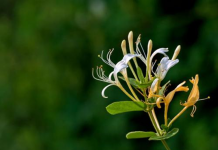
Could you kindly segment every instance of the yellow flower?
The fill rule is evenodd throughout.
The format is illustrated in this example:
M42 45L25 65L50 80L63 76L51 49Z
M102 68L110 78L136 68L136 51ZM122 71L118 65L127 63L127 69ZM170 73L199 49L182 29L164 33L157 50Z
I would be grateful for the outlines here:
M182 105L187 107L194 106L195 104L199 99L199 90L198 86L199 78L198 73L195 77L195 80L193 77L190 81L193 85L192 91L191 91L187 100L188 101L182 104Z
M166 97L162 97L162 96L157 99L156 104L158 108L161 108L161 104L160 106L161 103L165 103L165 104L167 108L165 109L168 109L168 107L174 96L176 92L183 91L187 92L189 89L187 86L182 86L187 82L185 81L183 82L177 86L174 90L169 93L168 94Z
M168 94L164 99L164 101L165 105L169 105L169 104L172 100L176 92L181 91L185 91L186 92L190 89L188 87L182 86L187 82L185 81L183 82L177 86L174 90L169 93Z
M191 106L193 106L193 109L191 113L191 117L193 117L195 112L197 108L196 108L195 104L199 99L199 90L198 86L199 78L198 73L195 77L195 80L192 76L192 79L190 81L193 85L192 91L191 91L187 100L188 101L180 105L186 106L184 107L187 108Z

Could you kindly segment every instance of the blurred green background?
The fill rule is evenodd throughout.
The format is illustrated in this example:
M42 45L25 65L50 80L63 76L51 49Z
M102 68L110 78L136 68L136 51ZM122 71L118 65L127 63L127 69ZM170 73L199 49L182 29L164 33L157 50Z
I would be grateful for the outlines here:
M122 114L115 116L111 116L106 112L105 107L112 102L129 99L115 87L111 87L106 92L108 99L101 98L101 89L108 84L93 80L90 68L103 64L107 74L113 70L107 66L96 56L103 50L108 51L108 49L115 48L112 58L113 62L118 62L122 57L120 46L121 41L127 37L129 31L133 30L135 41L138 35L142 33L142 43L145 49L149 39L153 39L154 49L167 46L170 51L168 56L172 56L177 45L181 45L182 49L179 57L180 63L170 70L164 82L171 80L172 89L185 80L187 81L198 72L200 79L199 85L201 98L211 96L210 100L198 102L194 119L190 117L191 108L183 114L181 118L175 122L174 126L180 128L180 132L174 137L166 141L173 150L217 150L218 142L218 109L217 105L218 71L218 0L195 0L191 1L175 0L112 0L108 1L104 0L19 0L1 0L0 7L0 108L0 150L113 150L158 150L165 149L160 142L150 142L146 139L134 140L126 140L125 135L128 131L140 130L149 131L153 130L148 117L145 113L138 112ZM176 94L175 99L172 103L169 112L171 118L183 108L179 104L180 100L185 101L188 93ZM157 110L158 117L163 122L163 110ZM191 87L190 83L186 84Z

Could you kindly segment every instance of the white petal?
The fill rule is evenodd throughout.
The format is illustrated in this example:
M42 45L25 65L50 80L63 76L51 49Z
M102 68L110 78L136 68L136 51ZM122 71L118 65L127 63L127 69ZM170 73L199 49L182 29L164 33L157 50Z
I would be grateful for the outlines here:
M157 78L152 82L151 89L153 93L157 90L157 88L156 90L157 84L159 79Z
M104 94L106 89L110 86L114 85L115 84L111 84L107 85L107 86L103 88L102 93L101 93L103 98L109 98L104 95L106 94Z
M128 67L128 65L122 60L116 64L114 68L114 74L116 74L124 69Z
M128 68L128 65L127 65L130 60L136 57L139 57L143 62L143 56L138 54L127 54L125 55L124 55L123 59L116 64L114 68L113 74L115 79L115 83L116 82L118 83L119 81L117 75L119 72L124 71L122 70ZM111 73L109 76L110 80L111 78ZM125 73L127 72L122 72Z
M167 63L167 68L168 70L179 62L179 60L177 59L175 60L169 60L168 65Z
M156 72L156 76L160 78L160 80L163 80L165 77L169 69L179 62L179 61L178 59L174 60L169 60L169 57L163 57L161 60L160 64L157 69Z
M123 58L122 60L127 64L132 58L136 57L140 57L140 55L138 54L126 54Z
M152 54L150 58L150 63L151 65L152 60L155 55L159 53L165 55L163 56L168 56L164 53L168 52L168 49L166 48L162 48L155 50Z

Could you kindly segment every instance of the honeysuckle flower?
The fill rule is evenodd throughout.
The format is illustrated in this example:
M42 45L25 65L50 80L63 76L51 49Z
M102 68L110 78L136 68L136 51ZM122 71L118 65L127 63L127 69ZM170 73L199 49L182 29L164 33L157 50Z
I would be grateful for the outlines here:
M198 74L195 76L195 80L192 76L192 79L190 81L193 85L193 87L191 91L187 100L188 101L182 104L180 104L186 107L186 108L192 106L193 106L193 109L191 113L192 118L196 110L195 102L196 103L199 99L199 95L200 95L198 86L199 78Z
M140 59L146 64L149 77L151 80L151 72L153 72L153 66L151 66L152 64L153 58L158 54L162 54L166 57L167 57L166 52L168 52L168 48L160 48L156 50L152 53L152 56L151 54L152 46L152 42L150 39L148 43L148 48L147 57L146 55L140 41L141 38L139 34L139 37L137 38L136 45L136 53L141 55L142 57L143 55L143 59ZM139 47L140 44L141 50Z
M156 50L152 53L152 54L150 58L150 63L149 61L150 64L149 65L151 66L154 56L158 54L162 54L166 57L167 57L166 52L170 51L167 49L169 48L160 48Z
M189 89L187 86L182 86L187 82L185 81L180 84L173 90L169 93L168 93L166 97L162 96L157 99L156 103L158 108L161 108L161 104L160 106L161 103L165 103L165 106L166 104L168 108L168 106L172 100L176 92L183 91L187 92Z
M169 48L160 48L154 51L150 57L149 64L147 64L147 60L149 55L151 54L152 45L152 41L150 40L149 39L148 46L148 51L149 51L147 55L147 57L144 51L142 44L141 46L141 42L140 38L141 40L141 35L139 35L136 42L136 53L141 55L142 56L144 57L141 59L148 67L148 65L151 66L154 56L156 56L158 54L162 54L166 57L167 57L166 52L170 51L167 49ZM139 47L140 44L141 50Z
M118 81L118 77L117 76L118 72L121 72L125 77L126 73L127 75L126 68L128 68L128 62L132 59L136 57L137 57L141 58L142 56L138 54L127 54L125 55L124 55L123 59L117 63L114 67L114 69L113 74L116 81Z
M125 77L127 77L127 73L126 68L128 68L128 62L132 59L136 57L142 58L142 56L138 54L128 54L124 55L123 59L116 64L116 65L112 62L110 58L113 51L114 50L110 50L107 55L107 59L106 61L103 57L103 51L100 57L103 61L104 62L110 66L114 68L114 69L109 75L109 77L108 77L105 75L103 70L102 67L97 67L96 72L96 73L98 77L97 79L94 75L94 70L93 73L93 78L97 80L105 82L110 83L110 84L103 88L102 92L102 96L105 98L109 98L104 95L106 89L111 86L114 85L118 86L120 89L124 91L124 89L120 83L117 75L119 72ZM114 77L114 81L112 80L112 76Z
M164 99L164 101L165 105L169 105L169 104L172 100L176 92L181 91L185 91L186 92L190 89L186 86L187 87L183 86L186 82L185 80L184 82L183 82L180 84L173 90L169 93L167 95Z
M160 62L159 66L157 68L155 75L157 77L161 80L163 80L165 77L169 69L179 62L179 61L178 59L174 60L170 60L169 57L163 57Z
M187 100L188 101L184 103L181 105L188 107L195 105L195 104L199 99L199 87L198 89L199 76L197 75L196 74L195 79L193 77L190 81L193 85L193 87Z

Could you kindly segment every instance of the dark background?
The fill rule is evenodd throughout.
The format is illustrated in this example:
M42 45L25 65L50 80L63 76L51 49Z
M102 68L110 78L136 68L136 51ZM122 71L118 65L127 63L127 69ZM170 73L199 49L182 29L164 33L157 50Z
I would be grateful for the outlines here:
M129 99L115 87L110 87L106 92L108 99L101 98L101 89L108 84L95 81L91 75L91 68L103 64L107 74L113 70L107 66L96 56L103 50L107 51L111 48L116 48L111 59L117 63L122 57L120 46L121 41L127 37L129 31L133 30L135 41L138 34L142 34L142 43L146 49L148 40L153 39L154 49L162 47L168 47L170 51L167 55L172 56L177 45L181 45L182 49L179 55L180 63L171 69L164 81L171 80L172 89L185 80L187 81L198 72L200 79L199 86L201 99L211 95L211 100L202 101L197 103L197 111L194 118L190 117L191 107L174 123L174 127L179 127L180 131L177 135L167 141L173 150L216 150L218 139L218 111L217 107L218 57L218 0L194 0L190 1L178 0L134 0L91 0L87 1L83 0L22 0L18 1L12 0L1 0L0 7L0 150L144 150L165 149L160 142L150 142L146 139L134 140L127 140L125 136L127 132L137 130L152 131L153 129L146 114L139 112L128 113L112 116L106 112L105 107L112 102ZM171 105L169 112L171 118L182 109L178 102L186 100L188 93L177 94ZM158 110L158 117L163 123L163 110Z

